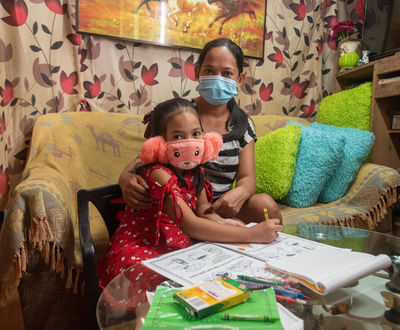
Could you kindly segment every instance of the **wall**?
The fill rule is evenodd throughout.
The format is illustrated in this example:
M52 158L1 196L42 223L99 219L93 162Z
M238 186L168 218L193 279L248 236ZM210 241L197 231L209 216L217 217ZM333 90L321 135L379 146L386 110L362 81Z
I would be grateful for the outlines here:
M10 193L20 181L33 125L38 117L52 112L91 111L145 113L160 101L177 96L190 98L196 96L193 68L199 51L144 44L98 36L84 37L75 33L76 2L72 0L3 0L0 9L0 170L0 210L5 210ZM267 2L264 58L261 60L246 58L246 79L239 92L238 103L250 115L273 114L307 118L315 120L319 103L323 97L331 93L333 62L337 48L330 36L330 29L337 21L337 3L330 0L283 0ZM124 3L134 9L140 0ZM154 8L158 2L151 2L150 6ZM103 4L117 5L110 1Z

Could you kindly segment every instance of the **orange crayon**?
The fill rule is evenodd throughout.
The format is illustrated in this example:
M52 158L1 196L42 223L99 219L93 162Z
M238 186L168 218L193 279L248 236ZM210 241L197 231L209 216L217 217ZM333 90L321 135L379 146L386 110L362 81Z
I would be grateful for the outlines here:
M281 302L294 303L306 304L306 301L299 299L293 299L291 298L278 295L275 296L277 301Z

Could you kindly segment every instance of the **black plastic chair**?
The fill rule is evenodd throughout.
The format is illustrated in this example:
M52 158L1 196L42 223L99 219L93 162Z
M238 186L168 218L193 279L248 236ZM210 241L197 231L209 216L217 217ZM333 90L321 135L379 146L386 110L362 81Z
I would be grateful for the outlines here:
M79 226L80 244L82 251L83 264L84 268L85 287L86 295L88 302L88 311L94 322L96 321L96 310L97 302L100 296L101 292L99 285L97 270L97 266L95 258L95 251L90 229L89 216L89 202L91 202L97 209L105 222L110 239L120 223L117 218L117 213L125 209L125 203L122 199L122 193L119 185L115 184L91 189L82 189L77 192L77 199Z

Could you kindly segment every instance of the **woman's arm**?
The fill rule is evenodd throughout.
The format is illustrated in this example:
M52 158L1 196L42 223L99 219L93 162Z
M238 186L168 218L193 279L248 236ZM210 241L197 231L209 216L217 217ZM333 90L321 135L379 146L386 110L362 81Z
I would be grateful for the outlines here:
M196 216L182 198L178 197L179 204L183 214L183 219L179 226L185 234L192 238L207 241L205 240L220 242L270 243L274 238L278 237L278 231L280 231L284 228L279 224L279 219L268 220L250 228L246 227L227 226L214 221L208 221L207 219ZM172 176L165 171L160 169L152 172L151 177L163 186ZM166 195L164 199L163 210L171 219L175 221L175 213L172 204L172 199L170 195Z
M205 218L209 220L215 221L221 224L237 226L241 226L242 227L246 225L240 220L238 219L221 218L217 213L213 212L209 213L205 213L206 210L209 209L210 205L208 202L205 190L204 188L203 190L199 197L197 201L196 207L195 214L199 217Z
M254 146L254 140L253 140L245 146L239 153L239 161L238 170L236 174L236 187L227 192L218 199L209 209L224 217L233 217L237 215L245 202L247 200L255 193L256 185L255 157Z
M121 174L119 178L118 183L121 188L125 202L132 208L137 209L142 209L148 206L151 201L150 195L148 191L149 188L144 178L134 172L135 167L137 162L139 161L137 156L137 158L131 161L125 168Z

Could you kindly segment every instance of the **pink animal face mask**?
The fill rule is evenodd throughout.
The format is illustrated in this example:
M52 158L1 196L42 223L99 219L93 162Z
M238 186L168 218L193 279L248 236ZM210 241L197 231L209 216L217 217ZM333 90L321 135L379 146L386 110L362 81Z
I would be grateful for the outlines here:
M217 158L218 154L223 142L220 134L213 132L204 134L204 140L198 139L191 139L171 141L167 142L160 136L154 137L144 142L141 150L140 157L142 164L159 163L165 164L169 163L178 168L186 170L191 169L202 163L204 163Z
M167 153L168 163L178 168L185 170L191 169L195 167L201 163L203 157L204 149L204 140L196 139L186 139L184 140L179 140L166 142L166 149Z

